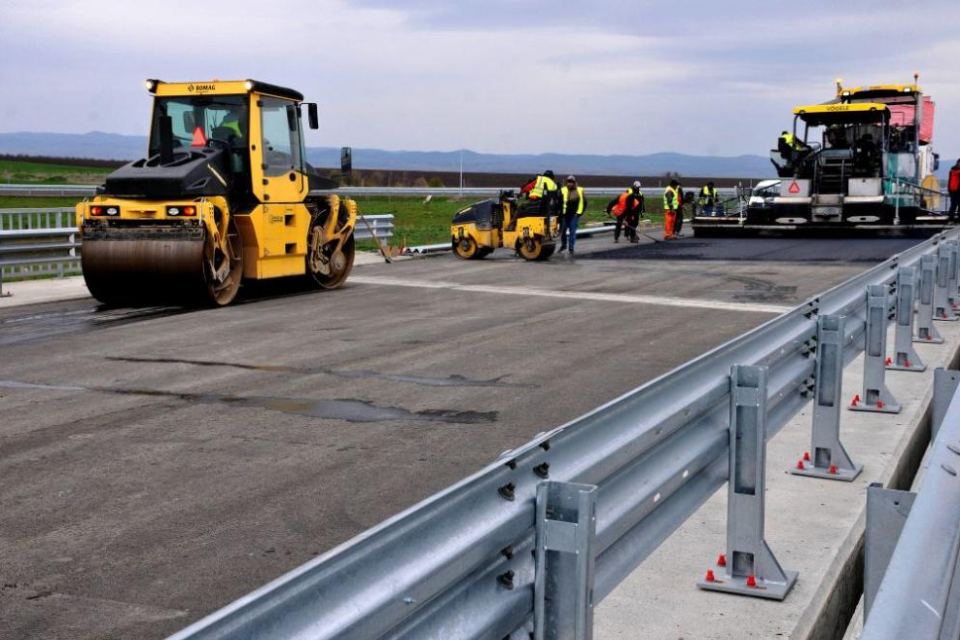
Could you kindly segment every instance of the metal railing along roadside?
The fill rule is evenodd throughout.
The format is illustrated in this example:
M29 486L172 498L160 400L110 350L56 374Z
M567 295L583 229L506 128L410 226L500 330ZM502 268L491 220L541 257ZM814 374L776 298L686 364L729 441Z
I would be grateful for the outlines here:
M929 450L926 467L918 492L885 489L879 483L868 488L864 576L865 625L862 640L954 640L960 636L960 491L960 371L937 369L935 373L932 423L933 441Z
M79 234L75 224L75 211L71 208L28 208L24 209L0 209L0 279L17 279L55 275L61 276L79 273Z
M454 187L341 187L335 190L310 192L316 194L335 193L348 196L416 197L495 197L503 190L518 190L514 187L466 187L462 189ZM0 185L0 196L40 196L89 197L95 195L96 187L92 185L73 186L69 185ZM585 187L586 195L595 197L606 196L612 197L621 193L629 186L631 179L625 177L623 185L608 187ZM663 195L664 187L646 187L642 190L647 197ZM726 196L734 196L736 188L719 188L718 192Z
M0 279L19 279L55 275L60 276L80 273L80 252L82 248L81 238L75 222L75 211L71 208L28 208L24 209L0 209ZM365 220L379 239L383 240L393 235L393 214L362 215L355 228L356 240L373 239Z
M764 538L765 443L813 398L812 459L799 462L794 473L849 481L860 472L840 442L842 368L865 349L863 388L858 390L854 409L886 413L900 410L884 383L887 325L895 316L898 336L890 365L918 371L913 340L934 341L933 317L952 315L957 294L957 232L949 231L924 242L653 381L509 452L482 470L171 636L176 640L304 638L320 639L433 638L590 639L594 607L724 484L729 492L726 552L698 586L769 598L784 599L797 575L781 567ZM916 324L912 311L919 297Z

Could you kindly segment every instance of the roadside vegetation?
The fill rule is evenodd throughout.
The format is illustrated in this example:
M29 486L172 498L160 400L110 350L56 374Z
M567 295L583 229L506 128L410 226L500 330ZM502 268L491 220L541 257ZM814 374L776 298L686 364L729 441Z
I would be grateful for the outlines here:
M91 167L0 158L0 183L17 184L100 184L104 177L113 170L107 167Z
M405 242L407 246L444 243L450 240L450 226L453 214L477 200L473 198L437 197L428 200L422 197L376 197L356 197L361 212L367 214L394 214L394 234L389 243L395 246ZM99 184L112 169L108 167L89 167L5 159L0 159L0 181L18 184ZM0 209L19 208L74 207L79 199L74 197L0 197ZM581 225L613 221L604 211L610 197L594 197L589 202L589 206L581 221ZM663 222L661 198L647 197L647 217L655 226ZM365 250L376 250L373 241L359 241L358 248Z

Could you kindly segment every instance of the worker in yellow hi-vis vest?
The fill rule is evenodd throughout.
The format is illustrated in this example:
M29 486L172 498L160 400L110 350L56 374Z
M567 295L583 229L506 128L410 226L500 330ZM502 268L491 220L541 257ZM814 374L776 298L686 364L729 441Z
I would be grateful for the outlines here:
M670 182L664 193L663 200L663 208L665 217L664 240L672 240L676 238L675 233L676 217L681 205L681 198L679 190L679 182L675 179Z

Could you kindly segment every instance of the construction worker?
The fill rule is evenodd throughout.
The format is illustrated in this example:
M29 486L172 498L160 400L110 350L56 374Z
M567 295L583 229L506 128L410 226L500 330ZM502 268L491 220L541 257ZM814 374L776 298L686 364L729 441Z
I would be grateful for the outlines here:
M950 202L949 217L951 221L957 221L960 216L960 158L950 170L948 180L948 190L950 198Z
M638 243L638 230L640 217L645 211L645 203L640 181L635 181L630 188L610 201L606 208L607 213L616 217L616 222L614 240L615 244L619 242L619 238L624 227L626 228L624 234L630 243Z
M530 201L539 201L541 204L541 213L545 215L552 213L559 195L559 191L552 170L547 170L534 178L521 188L520 193L527 194Z
M699 205L702 207L712 207L716 205L718 201L717 192L714 182L711 181L701 188L699 199Z
M561 244L560 251L563 252L569 245L569 255L574 255L576 235L580 217L583 213L587 205L587 200L583 188L578 185L575 177L571 175L566 178L565 186L561 188L561 208L559 216L560 236Z
M664 240L672 240L676 238L675 233L675 227L678 210L681 204L681 197L679 193L679 182L674 179L669 184L664 192L663 201L663 208L665 217Z
M788 131L784 130L778 140L778 149L781 155L790 163L796 162L803 155L809 150L809 147L799 140L792 134Z

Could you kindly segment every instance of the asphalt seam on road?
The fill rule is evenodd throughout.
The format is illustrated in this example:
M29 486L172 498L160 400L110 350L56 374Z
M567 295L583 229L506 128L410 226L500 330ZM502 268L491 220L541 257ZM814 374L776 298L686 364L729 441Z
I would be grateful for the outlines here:
M613 302L678 307L776 314L784 313L794 308L787 306L738 302L690 299L643 295L602 293L575 291L560 291L536 288L483 285L467 285L450 281L405 279L371 276L353 276L350 283L380 286L393 286L451 290L476 293L499 294Z

